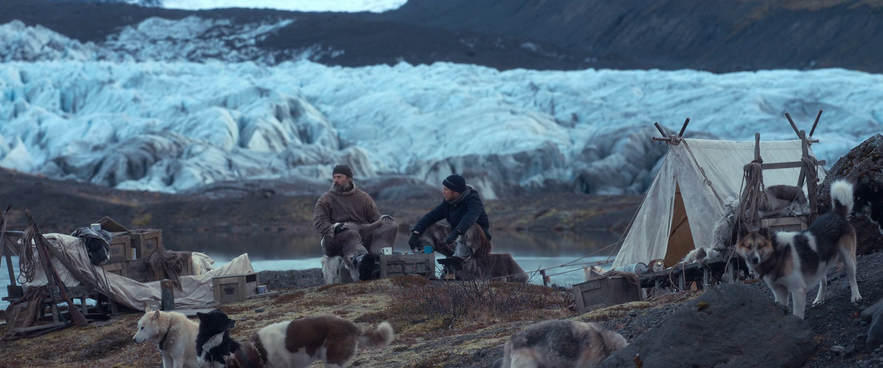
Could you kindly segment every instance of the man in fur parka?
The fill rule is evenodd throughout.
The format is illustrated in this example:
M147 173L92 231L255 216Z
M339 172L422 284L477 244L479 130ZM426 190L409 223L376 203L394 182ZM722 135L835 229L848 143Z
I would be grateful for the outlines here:
M349 166L341 164L334 167L332 188L320 197L314 210L314 226L322 236L322 248L326 257L343 257L343 262L355 281L376 278L379 256L383 247L393 247L398 227L392 216L386 215L381 216L371 196L358 188L353 180L353 171Z

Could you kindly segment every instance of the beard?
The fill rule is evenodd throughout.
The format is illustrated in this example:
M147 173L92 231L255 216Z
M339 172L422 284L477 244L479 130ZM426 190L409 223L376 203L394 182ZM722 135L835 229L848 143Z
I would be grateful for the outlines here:
M350 182L344 185L340 185L336 183L332 183L332 188L335 192L339 192L341 193L351 189L352 187L352 182Z

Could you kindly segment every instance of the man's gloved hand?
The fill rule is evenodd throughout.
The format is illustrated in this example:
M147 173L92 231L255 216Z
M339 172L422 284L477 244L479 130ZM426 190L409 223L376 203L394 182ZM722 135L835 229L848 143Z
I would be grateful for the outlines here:
M347 225L346 227L345 223L336 223L332 225L332 229L335 236L336 235L346 230L347 230Z
M412 251L412 252L416 253L419 243L418 239L419 237L419 233L415 232L412 231L408 243Z
M445 239L445 244L450 245L454 243L455 241L460 235L459 231L455 230Z

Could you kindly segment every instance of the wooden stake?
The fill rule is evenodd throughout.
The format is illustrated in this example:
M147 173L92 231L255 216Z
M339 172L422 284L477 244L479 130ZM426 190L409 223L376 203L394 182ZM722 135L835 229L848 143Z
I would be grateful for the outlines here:
M655 121L654 125L656 128L661 134L665 139L667 136L667 135L657 121L656 123Z
M683 137L685 130L690 121L690 120L689 116L685 121L678 135L679 137Z
M35 244L44 267L46 267L49 287L51 290L51 284L54 284L62 298L69 305L69 312L74 322L78 326L86 326L88 322L83 314L74 306L73 302L67 292L66 288L58 275L58 273L49 257L48 247L45 239L40 232L29 211L26 208L25 213L28 219L29 225L33 227L35 238ZM55 303L54 298L52 303Z
M175 301L174 298L174 284L172 280L168 279L163 279L161 282L161 299L162 297L161 307L163 311L170 311L174 310Z
M813 124L812 128L810 132L809 137L812 137L822 114L823 110L820 110Z

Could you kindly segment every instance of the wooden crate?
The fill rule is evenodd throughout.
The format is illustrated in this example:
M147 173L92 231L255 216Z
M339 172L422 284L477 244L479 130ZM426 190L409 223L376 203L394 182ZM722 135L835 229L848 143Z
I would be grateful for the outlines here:
M103 270L107 273L111 273L126 277L127 276L126 269L126 262L117 262L115 263L107 263L101 266Z
M215 302L221 304L244 301L249 297L257 294L258 279L256 273L222 276L212 278L212 286Z
M134 251L133 258L131 259L147 259L161 246L162 242L161 230L155 229L139 229L137 230L131 230L129 234L131 238L131 244Z
M108 262L111 263L123 262L129 259L131 250L131 242L129 236L117 236L112 239L108 249L110 258Z
M432 279L435 279L435 253L431 254L380 255L380 278L384 278L405 275L417 275Z
M148 264L145 260L139 259L137 260L131 260L125 261L126 267L126 277L136 281L143 282L149 282L148 272L149 272Z
M586 282L573 285L573 291L579 313L585 313L592 310L608 306L641 300L640 289L638 285L633 284L626 278L622 276L609 276L590 280Z
M800 231L808 228L808 216L797 216L794 217L765 218L761 219L761 227L769 228L772 231Z

